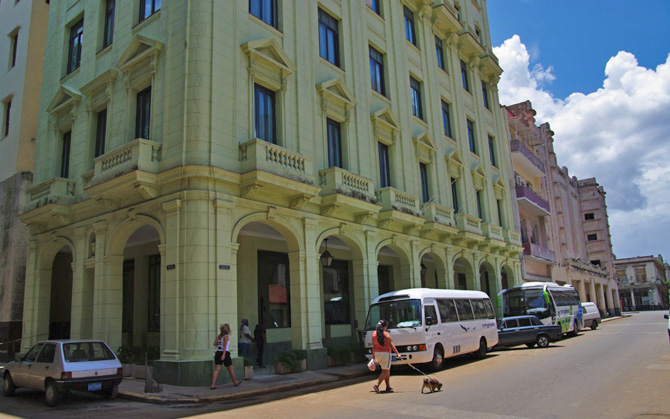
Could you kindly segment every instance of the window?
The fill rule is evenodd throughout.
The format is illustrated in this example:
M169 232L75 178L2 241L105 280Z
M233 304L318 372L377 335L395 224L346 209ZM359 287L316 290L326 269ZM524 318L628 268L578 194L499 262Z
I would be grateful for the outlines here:
M328 118L327 121L327 131L328 153L328 167L338 167L342 168L341 132L340 125L339 123Z
M429 191L428 178L427 169L427 165L423 163L419 163L420 169L422 202L425 203L430 200Z
M436 36L434 37L435 41L436 53L437 63L438 67L445 71L446 71L444 57L444 52L443 47L442 40Z
M104 154L105 150L106 129L107 115L107 110L105 109L97 113L96 135L95 144L95 150L94 157L96 158Z
M451 191L452 197L453 209L455 214L459 214L459 203L458 198L457 183L457 179L453 178L450 178Z
M142 22L156 12L160 10L161 6L161 0L140 0L140 6L139 21Z
M454 300L450 299L438 299L437 301L439 313L440 314L441 322L457 322L458 318L455 305Z
M324 308L325 324L350 324L350 311L348 271L349 271L348 261L337 260L333 260L330 266L323 268L323 280Z
M410 76L411 101L412 107L412 114L418 118L423 119L422 111L421 90L421 85L419 81Z
M387 144L379 143L378 144L379 163L380 173L380 187L382 188L391 186L390 177L390 171L389 152Z
M369 54L371 82L371 88L381 94L385 96L384 71L383 56L381 53L371 46L369 48Z
M404 14L404 19L406 39L412 44L417 46L415 31L414 16L412 11L405 6L403 6Z
M494 143L494 139L493 137L489 135L488 138L488 144L489 148L490 160L491 165L495 167L496 166L495 151Z
M496 200L497 209L498 217L498 225L503 228L502 211L501 200Z
M60 178L68 178L69 176L70 157L71 139L71 131L67 131L69 132L64 133L62 137L61 163L60 172Z
M596 241L597 239L597 234L588 234L587 236L587 240L590 241Z
M319 8L319 28L320 56L338 67L340 66L339 53L339 38L338 21L333 17Z
M450 117L450 105L442 100L441 104L443 124L443 128L444 134L448 136L448 137L452 137L452 133Z
M7 137L9 134L10 127L11 107L11 100L9 100L5 103L4 122L3 137Z
M468 119L467 122L467 130L468 136L469 148L471 152L477 154L476 145L476 141L473 121L472 121Z
M83 35L83 25L84 21L83 22L83 18L70 27L69 51L67 67L67 72L68 74L80 67L81 59L81 55Z
M381 16L380 1L381 0L366 0L366 2L367 6L377 14Z
M476 198L477 210L478 218L481 218L479 219L484 220L483 215L481 197L481 192L482 191L478 190L476 192Z
M103 44L103 48L104 48L112 44L113 40L114 24L115 0L106 0L105 4L104 25Z
M151 102L151 85L149 87L137 93L136 110L136 138L150 139L150 124Z
M276 119L275 96L275 92L272 91L256 84L255 87L255 101L254 105L255 109L255 137L274 144L277 144L276 131Z
M486 109L490 109L488 93L488 91L486 83L483 81L482 80L481 85L482 89L483 101L484 106Z
M467 66L464 61L461 60L460 62L462 81L463 89L469 92L469 85L467 71Z
M16 31L16 33L10 37L10 49L11 53L10 60L10 68L13 68L16 64L16 58L18 46L18 31Z
M256 17L275 28L279 28L278 27L277 0L249 0L249 12Z
M595 213L585 213L584 218L586 220L593 220L595 219L594 214Z
M601 261L599 260L592 260L590 263L595 266L599 266L601 265Z
M290 292L290 274L289 259L287 253L282 253L263 251L258 251L257 256L258 269L257 267L258 276L259 322L265 321L269 328L280 328L291 327L290 303L291 299Z
M470 301L466 299L456 299L455 301L460 321L470 320L474 320L474 315L472 309Z
M36 359L36 362L43 363L54 363L54 357L56 350L56 345L51 343L47 343Z

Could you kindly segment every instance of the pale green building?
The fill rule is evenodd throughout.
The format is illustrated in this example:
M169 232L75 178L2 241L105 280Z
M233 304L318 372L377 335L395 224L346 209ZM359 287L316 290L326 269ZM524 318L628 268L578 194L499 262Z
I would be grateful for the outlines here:
M155 373L163 383L194 385L206 384L212 367L213 341L221 322L233 326L233 357L237 356L236 344L239 321L247 317L252 328L262 320L267 324L267 363L287 348L306 350L309 369L325 367L327 345L355 340L364 323L368 304L382 292L409 287L482 289L494 297L501 289L520 282L520 236L515 230L507 122L499 106L497 86L501 70L491 49L485 0L440 1L412 0L339 0L139 1L64 0L51 2L38 130L34 183L22 221L31 227L24 308L23 348L44 337L103 338L115 349L123 345L160 346L160 360L155 362Z

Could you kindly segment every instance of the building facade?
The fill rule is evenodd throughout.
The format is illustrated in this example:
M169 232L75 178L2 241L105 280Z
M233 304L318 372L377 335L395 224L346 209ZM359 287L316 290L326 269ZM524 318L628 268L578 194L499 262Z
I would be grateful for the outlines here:
M497 84L501 70L491 49L485 1L394 1L246 2L132 1L132 7L120 7L113 1L82 0L51 3L38 129L35 180L22 219L30 228L24 311L23 347L42 337L103 338L115 349L123 345L160 346L160 359L154 362L155 374L164 384L200 385L211 372L211 344L221 322L233 325L233 348L240 318L267 325L268 363L284 349L306 350L309 369L326 366L326 345L356 339L372 299L383 292L410 287L481 289L492 295L521 281L520 236L514 229L512 181L505 118L499 107Z
M613 261L616 272L621 302L622 311L669 309L669 304L668 292L670 283L667 274L667 267L661 255L656 256L650 255L618 259Z
M4 31L0 46L0 120L0 155L2 159L0 166L0 261L0 363L14 359L14 352L19 350L24 295L25 267L27 255L28 228L19 221L18 216L25 204L26 192L32 185L37 119L39 103L39 87L42 77L42 66L45 44L48 13L48 5L43 1L24 0L19 2L7 1L0 3L0 27Z

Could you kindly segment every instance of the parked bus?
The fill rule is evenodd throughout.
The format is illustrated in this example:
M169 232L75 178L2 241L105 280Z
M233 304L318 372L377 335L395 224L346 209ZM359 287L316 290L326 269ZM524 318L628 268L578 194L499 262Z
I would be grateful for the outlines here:
M535 315L545 324L557 324L562 326L562 332L577 335L582 326L582 309L579 295L575 288L569 285L559 285L555 283L535 282L528 282L500 292L503 317L522 315Z
M372 352L372 335L379 320L383 319L388 322L388 330L396 347L403 359L393 359L392 365L426 363L435 371L442 369L446 358L470 353L474 353L477 358L484 358L488 350L498 343L498 338L494 308L487 294L479 291L445 290L418 288L389 292L374 299L369 309L365 325L365 336L364 340L368 358Z

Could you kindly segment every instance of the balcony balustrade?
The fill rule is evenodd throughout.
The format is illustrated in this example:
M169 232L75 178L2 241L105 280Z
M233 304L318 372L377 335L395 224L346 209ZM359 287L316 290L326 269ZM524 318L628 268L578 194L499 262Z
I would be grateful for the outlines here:
M555 252L543 246L534 243L526 242L528 243L523 243L524 255L531 256L535 258L544 260L548 261L552 263L556 263L556 257Z
M489 223L482 223L481 225L482 233L487 237L495 240L504 241L503 231L502 227Z
M448 226L454 227L456 224L454 218L454 214L453 209L442 206L435 203L428 203L423 209L423 216L428 223L433 222Z
M258 139L254 139L239 146L240 154L240 160L242 163L242 174L256 170L262 171L295 180L312 185L314 185L314 181L312 171L313 164L311 159L300 154L289 150L277 145Z
M337 193L372 203L376 203L375 189L375 185L373 180L352 173L338 167L332 167L319 172L321 191L321 195L325 196Z
M479 218L464 213L460 213L455 216L456 221L456 225L461 231L466 232L474 233L482 236L481 221Z
M419 204L419 199L415 196L406 193L391 187L386 187L376 191L377 204L381 206L381 212L394 210L413 215L414 216L421 217L421 210Z
M28 206L33 208L52 203L58 203L67 204L75 198L75 181L71 179L67 179L58 177L60 178L53 178L36 186L32 187L27 190L28 198Z
M104 154L94 159L94 168L93 175L87 187L99 184L123 174L136 170L152 173L157 173L160 159L160 154L161 144L148 140L140 138Z
M521 246L521 237L520 233L512 230L504 229L503 230L503 237L505 241L509 244L515 245L517 246Z
M515 190L518 204L527 210L532 214L539 216L546 216L550 215L550 208L549 203L542 198L536 193L524 185L516 185Z
M545 166L538 156L535 155L521 140L515 139L510 142L510 148L514 164L524 168L534 176L540 177L545 175Z

